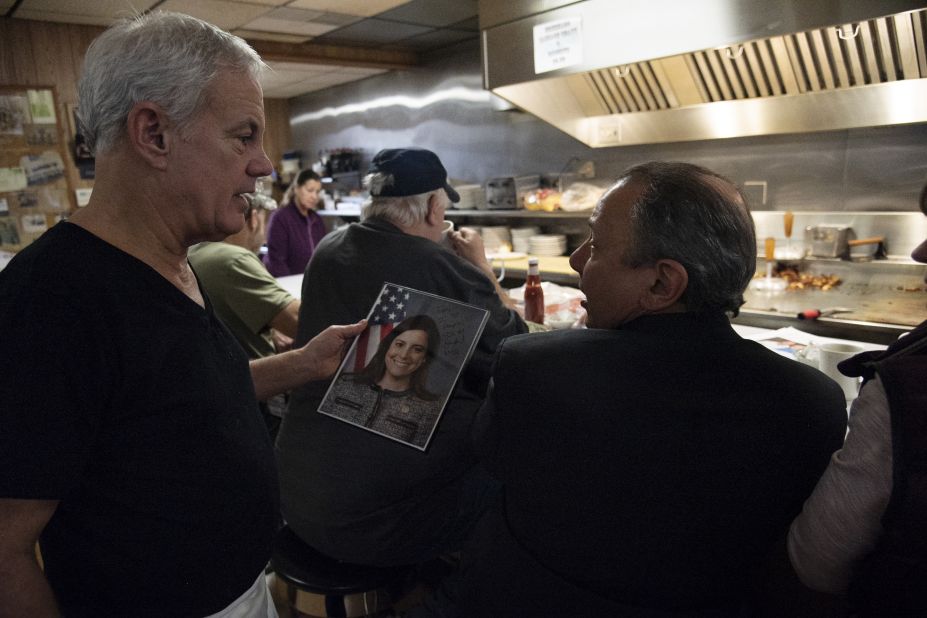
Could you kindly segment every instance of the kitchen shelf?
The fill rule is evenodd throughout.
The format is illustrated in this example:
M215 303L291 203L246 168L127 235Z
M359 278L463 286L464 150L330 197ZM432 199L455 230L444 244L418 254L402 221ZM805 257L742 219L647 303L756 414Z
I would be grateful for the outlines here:
M552 212L542 211L534 211L522 209L508 210L467 210L449 209L445 211L445 217L451 218L458 217L512 218L546 219L544 218L557 219L588 219L592 212L591 210L577 211L556 211Z
M560 211L550 212L519 209L513 210L469 210L447 209L444 216L449 219L462 218L513 218L536 219L588 219L592 212L591 210L579 211ZM321 217L360 217L360 209L347 208L317 210Z

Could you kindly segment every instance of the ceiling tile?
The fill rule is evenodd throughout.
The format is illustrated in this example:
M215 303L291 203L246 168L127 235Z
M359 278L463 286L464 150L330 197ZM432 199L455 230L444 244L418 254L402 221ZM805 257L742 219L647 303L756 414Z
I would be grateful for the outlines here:
M458 30L442 29L438 29L427 33L395 42L381 47L384 49L407 49L417 51L425 51L432 50L448 46L465 40L479 38L477 33Z
M346 15L343 13L323 13L311 21L316 21L322 24L331 24L335 26L347 26L348 24L352 24L360 19L362 19L356 15Z
M235 35L248 40L261 40L274 41L288 43L302 43L311 39L311 36L279 33L258 31L243 29L237 29L232 31Z
M318 38L316 42L354 44L361 45L376 46L383 43L388 43L422 34L432 29L427 27L375 19L365 19Z
M466 30L475 32L479 32L479 19L478 15L473 16L473 17L451 24L449 28L462 30Z
M269 7L264 6L219 0L166 0L156 8L163 10L181 12L205 20L223 29L230 30L242 27L269 11Z
M314 37L325 33L334 30L337 26L312 22L304 22L270 18L271 17L260 17L244 25L244 27L250 30L255 30L259 31L301 35L308 37Z
M230 0L236 2L248 3L253 4L260 4L270 6L282 6L287 4L291 0Z
M301 9L287 7L283 7L272 10L266 16L274 19L300 21L302 22L313 21L324 13L320 11Z
M66 13L37 11L18 9L15 14L16 18L39 21L46 21L60 23L69 23L87 25L109 26L116 21L116 17L101 16L81 14L70 14Z
M293 0L288 6L295 8L313 9L317 10L369 17L405 4L409 0Z
M133 16L152 7L159 0L143 0L136 2L128 3L123 0L98 0L94 2L88 2L84 0L24 0L17 9L14 17L23 18L22 11L52 13L62 13L72 16L94 16L108 18L107 23L112 23L114 18L129 17Z
M470 18L477 15L478 9L476 0L413 0L401 6L377 15L378 18L386 19L421 25L440 27Z

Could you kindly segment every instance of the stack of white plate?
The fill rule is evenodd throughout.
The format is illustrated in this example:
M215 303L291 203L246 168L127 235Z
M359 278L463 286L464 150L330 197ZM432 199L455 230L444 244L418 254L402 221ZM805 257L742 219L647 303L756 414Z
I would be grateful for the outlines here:
M529 240L531 236L539 235L540 231L540 228L536 226L525 226L527 227L511 228L512 248L513 251L517 252L530 253Z
M534 235L529 238L529 253L538 256L560 256L564 254L567 246L566 236L562 234L557 234L543 235Z
M483 209L485 206L485 191L482 185L471 184L469 185L460 185L454 187L460 196L460 202L451 205L454 209L470 210Z
M482 237L485 250L488 253L493 253L511 250L512 246L512 239L510 231L507 226L483 226L480 231Z

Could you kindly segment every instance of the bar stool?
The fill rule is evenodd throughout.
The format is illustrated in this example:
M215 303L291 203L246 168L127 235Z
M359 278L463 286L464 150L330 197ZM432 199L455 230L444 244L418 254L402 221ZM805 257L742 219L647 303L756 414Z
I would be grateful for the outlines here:
M277 535L271 560L271 567L278 579L286 585L286 596L289 606L301 614L317 618L351 618L380 615L390 609L396 600L394 596L414 567L410 566L390 567L375 567L342 562L326 556L301 541L289 527L285 526Z

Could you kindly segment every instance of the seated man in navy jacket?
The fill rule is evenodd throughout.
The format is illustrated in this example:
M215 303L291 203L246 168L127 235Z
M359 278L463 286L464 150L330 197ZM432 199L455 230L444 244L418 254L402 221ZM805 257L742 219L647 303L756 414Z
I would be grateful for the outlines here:
M591 234L570 259L580 276L590 328L507 338L496 355L491 392L481 413L480 453L489 471L503 483L503 500L483 517L472 538L472 552L465 552L460 599L466 616L622 616L739 615L748 594L750 576L783 536L844 436L846 415L843 391L821 372L780 356L732 331L727 313L736 314L755 269L756 242L753 222L741 195L730 182L708 170L684 163L649 163L628 170L602 197L590 218Z

